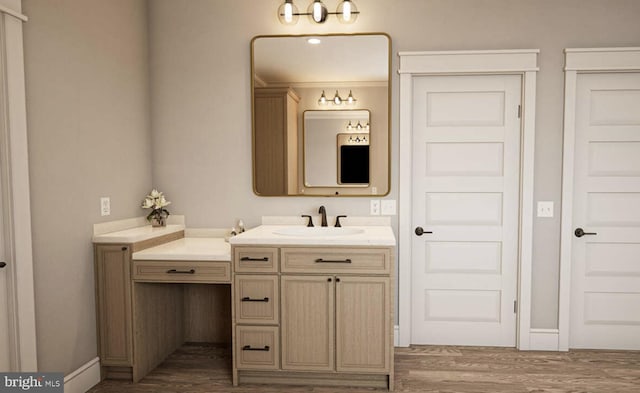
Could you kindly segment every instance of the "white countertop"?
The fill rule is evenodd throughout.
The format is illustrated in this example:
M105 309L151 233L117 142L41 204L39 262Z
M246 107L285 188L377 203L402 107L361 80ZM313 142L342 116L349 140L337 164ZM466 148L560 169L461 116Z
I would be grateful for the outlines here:
M294 227L290 225L262 225L230 238L229 242L234 245L297 245L320 246L333 245L356 246L396 246L396 240L391 226L349 226L344 228L353 228L362 230L362 233L332 236L307 236L285 235L275 233L284 229Z
M231 261L230 250L230 245L222 238L191 237L189 238L183 238L139 251L132 254L133 260L175 260L198 261Z
M169 224L165 227L153 227L150 225L141 226L93 236L93 243L133 243L146 240L165 235L179 232L185 229L184 225Z

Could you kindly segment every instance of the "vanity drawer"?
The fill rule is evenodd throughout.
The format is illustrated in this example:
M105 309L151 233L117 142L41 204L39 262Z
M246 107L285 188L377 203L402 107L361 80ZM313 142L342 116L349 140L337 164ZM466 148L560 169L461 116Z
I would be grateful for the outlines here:
M133 261L133 281L155 282L198 283L231 283L231 267L229 262L215 261L163 261L155 260L151 261L143 260Z
M325 247L297 248L292 247L281 249L281 271L284 273L345 273L386 274L390 273L391 259L391 254L388 248L383 249L373 248L329 248Z
M236 319L237 323L258 324L277 324L279 320L279 277L275 275L235 275L235 293Z
M237 369L279 369L279 338L278 327L260 326L236 326L236 353L235 358Z
M234 267L236 272L251 273L271 272L274 273L278 271L278 248L273 247L236 247L234 250Z

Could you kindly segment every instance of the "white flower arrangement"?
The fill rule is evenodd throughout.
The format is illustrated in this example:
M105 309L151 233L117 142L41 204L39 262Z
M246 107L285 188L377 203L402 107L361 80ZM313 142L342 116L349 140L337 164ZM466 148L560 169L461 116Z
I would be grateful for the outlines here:
M153 222L154 221L160 224L160 225L164 225L165 220L170 214L168 210L165 207L172 203L166 199L162 192L160 192L156 189L153 189L151 193L145 197L141 207L145 209L152 209L150 213L146 217L148 221Z

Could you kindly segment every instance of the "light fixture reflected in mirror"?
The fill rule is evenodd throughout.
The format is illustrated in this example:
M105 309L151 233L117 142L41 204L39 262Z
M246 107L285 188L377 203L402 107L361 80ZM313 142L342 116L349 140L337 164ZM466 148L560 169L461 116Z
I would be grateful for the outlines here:
M356 100L353 96L352 92L350 89L349 94L345 101L346 104L351 105L355 104Z
M318 101L318 105L327 105L328 101L325 94L324 90L323 90L321 95Z
M318 105L325 105L330 102L334 105L341 105L344 103L348 105L354 105L357 101L350 89L347 99L343 99L340 95L337 89L334 96L330 101L326 97L324 89L318 101Z
M336 15L340 23L350 24L355 22L360 12L357 9L356 5L350 0L344 0L340 2L335 12L329 12L321 0L314 0L308 7L306 13L300 13L292 0L286 0L278 9L278 18L282 24L289 25L296 24L300 15L306 15L312 21L319 24L324 23L327 19L328 15Z
M338 91L336 89L336 92L334 96L333 100L332 100L335 105L341 105L343 100L342 99L339 95Z

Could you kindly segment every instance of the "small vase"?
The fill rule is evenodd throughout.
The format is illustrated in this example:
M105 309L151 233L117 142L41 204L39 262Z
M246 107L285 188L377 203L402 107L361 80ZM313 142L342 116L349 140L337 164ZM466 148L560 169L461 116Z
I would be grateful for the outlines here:
M152 217L150 220L152 227L165 227L166 225L166 217Z

